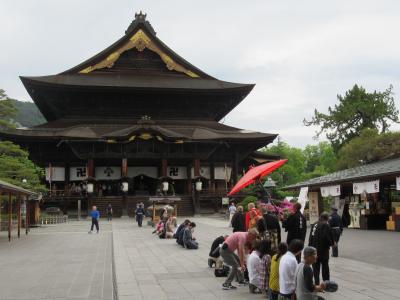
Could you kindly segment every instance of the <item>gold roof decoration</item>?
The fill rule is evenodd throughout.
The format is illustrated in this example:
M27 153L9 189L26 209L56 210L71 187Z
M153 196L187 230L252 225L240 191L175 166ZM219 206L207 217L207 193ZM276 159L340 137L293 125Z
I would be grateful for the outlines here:
M118 59L122 53L131 49L135 48L141 52L146 48L158 54L165 64L168 69L183 73L191 77L200 77L197 74L187 69L181 65L177 63L167 54L162 51L142 29L139 29L129 40L127 43L114 52L109 55L102 61L92 66L87 67L79 72L80 73L86 74L98 69L107 68L111 68Z

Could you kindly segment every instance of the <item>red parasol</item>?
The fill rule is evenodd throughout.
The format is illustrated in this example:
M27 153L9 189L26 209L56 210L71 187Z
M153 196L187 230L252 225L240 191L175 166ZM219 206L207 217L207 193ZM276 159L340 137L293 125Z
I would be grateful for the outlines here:
M246 173L237 183L232 189L229 193L228 196L230 196L238 192L249 185L254 183L264 177L271 173L283 165L287 162L287 159L283 159L281 160L275 161L260 165L256 167L250 168Z

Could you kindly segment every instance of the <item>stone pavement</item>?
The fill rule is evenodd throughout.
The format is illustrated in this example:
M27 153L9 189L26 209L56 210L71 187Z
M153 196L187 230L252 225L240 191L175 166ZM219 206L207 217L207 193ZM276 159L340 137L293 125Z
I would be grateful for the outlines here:
M66 224L50 225L40 228L32 229L30 234L17 239L14 231L12 243L8 243L5 231L0 233L0 300L74 299L79 300L102 299L113 300L113 279L115 278L119 299L264 299L259 295L250 295L247 287L239 287L237 291L224 291L221 287L224 278L215 278L212 270L207 267L208 252L212 241L215 237L231 232L226 221L216 218L192 218L198 224L194 234L200 242L200 250L186 250L177 245L174 240L162 240L151 234L152 228L146 225L139 229L132 219L116 219L111 223L101 219L101 234L87 234L89 221L72 221ZM367 232L348 229L343 237L341 251L342 256L331 260L332 279L338 282L340 290L336 293L322 295L328 300L400 299L400 271L397 258L390 266L390 260L397 257L400 234L388 232ZM113 277L112 266L114 249L115 272ZM382 244L390 246L382 248Z
M230 232L226 222L218 218L192 218L197 224L194 235L200 242L200 250L186 250L176 245L175 240L162 240L151 234L152 228L147 226L139 229L132 220L113 220L113 233L116 275L119 300L133 299L263 299L261 295L250 295L247 287L239 287L237 291L225 291L221 289L223 278L215 278L212 271L207 266L207 257L212 240L216 237ZM331 260L331 278L339 283L339 291L335 293L326 293L322 295L326 300L344 299L360 300L377 299L400 299L400 271L340 257ZM370 255L381 255L377 252Z
M0 242L0 300L23 299L31 300L42 299L69 299L79 300L100 299L109 300L113 297L112 274L112 264L111 245L112 241L111 226L103 222L100 234L88 234L88 222L70 222L66 224L52 225L32 229L28 236L22 235L20 239L16 238L16 232L13 232L13 241L9 243L5 233L1 231Z

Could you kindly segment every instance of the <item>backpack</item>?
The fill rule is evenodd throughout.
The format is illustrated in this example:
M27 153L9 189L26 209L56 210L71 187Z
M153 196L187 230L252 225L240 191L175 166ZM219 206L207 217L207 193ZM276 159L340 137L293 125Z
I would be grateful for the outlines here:
M223 267L219 269L215 269L214 272L215 277L227 277L229 273L230 269L228 266L224 265L223 266Z

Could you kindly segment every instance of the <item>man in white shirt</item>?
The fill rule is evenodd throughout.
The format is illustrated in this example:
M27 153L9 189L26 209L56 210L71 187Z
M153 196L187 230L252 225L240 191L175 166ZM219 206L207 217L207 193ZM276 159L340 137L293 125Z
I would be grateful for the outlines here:
M304 241L297 239L295 239L290 242L288 252L284 255L282 257L280 261L279 268L279 280L280 294L278 299L281 300L292 299L295 292L296 285L295 281L295 277L296 269L298 264L296 256L301 254L304 246Z

